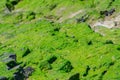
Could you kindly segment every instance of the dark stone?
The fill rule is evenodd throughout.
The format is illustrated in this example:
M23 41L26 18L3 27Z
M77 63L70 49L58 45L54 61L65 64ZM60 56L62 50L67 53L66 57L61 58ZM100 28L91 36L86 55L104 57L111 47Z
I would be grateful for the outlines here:
M115 12L115 9L112 9L107 12L111 15Z
M77 73L73 75L67 80L80 80L80 79L79 75L81 74Z
M8 70L12 69L13 67L17 66L17 65L16 61L12 60L6 63L6 64L8 68Z
M31 75L34 70L32 67L26 67L24 70L23 67L19 67L16 72L15 72L13 76L14 76L14 80L25 80Z
M101 11L100 10L100 15L108 16L112 15L115 11L114 7L113 9L112 9L108 11L109 10Z
M0 80L8 80L6 77L2 76L0 76Z
M31 75L34 70L32 67L26 67L24 70L24 76L27 78Z
M57 58L56 56L55 56L53 56L49 58L48 61L51 65Z
M14 80L25 80L24 72L23 67L21 67L14 73L13 77L14 75Z
M25 51L23 55L21 56L24 57L26 56L31 52L29 48L25 49Z
M100 15L104 15L107 16L109 15L107 10L103 11L100 11Z
M16 54L10 54L9 57L10 58L15 60L16 62Z
M60 70L61 70L65 72L70 72L73 68L73 66L72 66L70 61L65 61L61 67L60 66Z

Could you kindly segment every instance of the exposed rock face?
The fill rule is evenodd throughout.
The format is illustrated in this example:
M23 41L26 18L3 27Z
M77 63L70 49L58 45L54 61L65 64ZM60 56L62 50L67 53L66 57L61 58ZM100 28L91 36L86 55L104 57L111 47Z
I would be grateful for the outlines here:
M99 20L93 23L92 26L93 29L97 28L98 26L102 26L110 29L113 28L119 28L120 26L120 15L119 14L115 16L105 17L105 19L103 20Z

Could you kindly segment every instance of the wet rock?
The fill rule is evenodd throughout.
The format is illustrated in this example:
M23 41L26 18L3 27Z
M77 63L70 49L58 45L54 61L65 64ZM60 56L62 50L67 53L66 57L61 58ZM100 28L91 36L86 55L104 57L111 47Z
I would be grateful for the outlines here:
M43 71L49 70L53 68L52 67L51 65L48 61L44 61L40 63L39 68Z
M24 76L27 78L31 75L34 70L32 67L26 67L24 70Z
M25 80L24 72L23 67L19 67L21 68L17 69L17 71L13 74L14 78L14 80Z
M73 66L72 66L70 61L65 61L62 65L59 70L61 70L65 72L70 72L73 68Z
M106 10L104 11L100 11L100 15L103 15L108 16L108 11Z
M80 79L79 75L81 74L77 73L73 75L67 80L80 80Z
M111 15L115 12L115 9L112 9L107 12Z
M8 80L6 77L2 76L0 76L0 80Z
M16 54L10 54L9 57L10 58L15 60L16 62Z
M23 67L19 67L15 73L13 74L14 78L14 80L25 80L31 75L34 70L32 67L28 67L24 68Z
M108 16L112 15L115 11L115 9L109 9L111 10L100 11L100 15Z
M24 49L24 52L22 56L23 57L27 56L30 52L31 52L29 48L25 48L27 49Z
M12 69L13 67L17 66L17 65L16 61L15 61L11 59L10 61L6 62L6 63L8 70Z

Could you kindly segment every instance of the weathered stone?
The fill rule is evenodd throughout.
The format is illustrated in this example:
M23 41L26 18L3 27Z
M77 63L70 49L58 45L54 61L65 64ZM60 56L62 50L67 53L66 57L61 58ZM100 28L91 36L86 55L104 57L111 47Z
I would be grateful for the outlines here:
M27 78L31 75L34 70L32 67L27 67L24 69L24 73L23 73L26 78Z
M15 60L16 62L16 54L10 54L9 57L10 58Z
M17 66L17 65L16 61L12 60L6 63L6 64L8 68L8 70L12 69L13 67Z
M105 16L109 16L113 14L115 11L115 9L111 9L111 10L100 11L100 14Z
M25 78L24 73L23 75L24 71L22 67L20 68L19 68L17 72L15 72L13 76L14 76L14 80L24 80Z

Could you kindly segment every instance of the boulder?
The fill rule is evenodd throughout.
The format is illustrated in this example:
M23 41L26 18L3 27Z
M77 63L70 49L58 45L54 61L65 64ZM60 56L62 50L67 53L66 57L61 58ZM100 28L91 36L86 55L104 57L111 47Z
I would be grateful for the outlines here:
M17 71L13 74L14 78L14 80L25 80L25 77L23 73L24 73L24 71L23 67L19 67L21 68L17 69Z
M10 58L15 60L16 62L16 54L10 54L9 57Z
M12 60L10 60L7 62L6 63L8 70L12 69L13 67L17 66L17 65L16 61L15 61L11 59Z
M24 69L24 73L23 73L26 78L27 78L31 75L34 70L32 67L27 67Z

